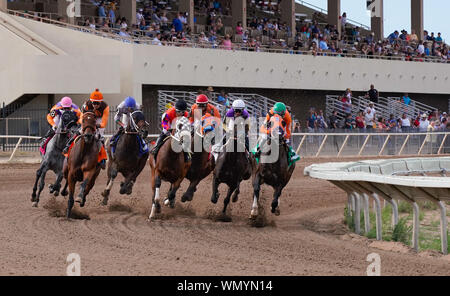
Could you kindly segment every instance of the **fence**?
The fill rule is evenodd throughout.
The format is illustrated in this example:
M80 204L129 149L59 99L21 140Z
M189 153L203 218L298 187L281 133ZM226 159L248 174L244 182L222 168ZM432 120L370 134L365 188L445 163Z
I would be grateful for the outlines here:
M450 154L450 141L449 132L417 133L378 133L294 133L292 136L292 145L300 156L309 158L322 157L335 157L339 158L368 156L372 157L387 156L439 155ZM3 143L0 147L0 151L7 152L10 161L18 151L33 152L38 152L40 137L14 135L12 136L0 135L0 139ZM151 134L149 138L156 138L158 134ZM252 136L253 143L255 143L256 134Z

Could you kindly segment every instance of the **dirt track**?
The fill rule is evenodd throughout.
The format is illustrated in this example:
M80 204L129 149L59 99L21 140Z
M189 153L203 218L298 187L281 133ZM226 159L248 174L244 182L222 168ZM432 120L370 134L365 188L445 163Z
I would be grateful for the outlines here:
M100 206L100 194L106 183L106 173L102 172L83 209L75 205L77 219L66 220L63 216L67 199L49 197L47 186L54 178L52 173L47 174L47 182L38 208L32 208L30 198L37 165L0 165L0 176L0 259L0 275L65 275L67 265L66 258L69 253L81 254L81 275L365 275L367 266L366 256L374 251L381 255L381 275L450 275L450 262L439 256L432 258L413 253L397 253L369 247L371 241L349 234L342 223L346 194L327 182L303 177L303 168L313 162L302 160L298 164L292 179L281 196L281 216L275 217L267 210L264 221L265 227L252 227L248 221L252 200L249 182L242 184L240 198L237 203L231 203L229 209L232 222L218 221L225 192L225 184L220 187L221 196L217 205L210 203L211 177L202 181L192 202L184 204L180 202L181 191L187 187L186 180L177 195L176 209L162 208L162 219L150 223L146 221L150 207L149 166L139 177L131 196L118 195L118 181L112 189L109 207ZM263 186L261 197L265 200L265 207L269 210L272 194L271 188ZM163 184L162 194L166 193L169 185Z

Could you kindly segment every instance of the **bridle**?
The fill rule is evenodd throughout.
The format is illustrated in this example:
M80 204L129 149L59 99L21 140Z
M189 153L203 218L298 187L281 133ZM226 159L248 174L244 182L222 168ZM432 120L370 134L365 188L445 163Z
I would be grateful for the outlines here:
M136 123L133 116L134 114L139 113L143 114L144 113L140 110L135 110L137 111L132 112L129 117L130 117L129 122L130 120L130 126L132 130L130 131L125 130L125 134L139 134L143 133L143 131ZM145 121L145 126L149 126L149 123Z

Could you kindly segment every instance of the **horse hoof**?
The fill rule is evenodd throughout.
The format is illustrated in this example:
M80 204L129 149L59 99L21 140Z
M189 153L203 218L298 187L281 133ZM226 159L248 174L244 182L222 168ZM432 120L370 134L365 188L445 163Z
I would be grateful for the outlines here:
M59 191L55 191L54 194L55 197L59 196Z
M125 194L126 193L126 189L122 187L119 192L121 195Z
M77 202L81 204L82 202L82 198L78 196L78 197L75 198L74 201Z
M281 215L280 214L280 210L278 207L274 209L272 207L272 213L277 216Z
M33 202L32 205L32 207L36 207L37 209L38 205L38 202Z
M168 198L167 197L164 201L164 205L167 206L169 206L170 202Z
M108 190L104 190L101 194L102 197L107 198L109 197L109 191Z
M61 193L62 196L67 196L68 195L68 191L67 190L63 190Z
M217 193L216 195L211 198L211 202L214 204L216 204L218 200L219 196Z
M233 195L232 202L234 203L238 201L238 195L234 196Z
M105 206L108 204L108 200L107 199L103 199L101 203L104 207Z

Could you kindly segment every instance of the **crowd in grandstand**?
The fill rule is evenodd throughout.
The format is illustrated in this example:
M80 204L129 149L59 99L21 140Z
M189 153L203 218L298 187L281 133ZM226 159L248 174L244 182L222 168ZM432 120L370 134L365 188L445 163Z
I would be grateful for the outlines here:
M223 18L231 14L231 1L226 1L224 6L220 1L199 0L195 1L195 14L194 21L198 24L196 15L206 15L206 21L201 32L193 33L188 25L186 12L173 13L170 2L149 0L143 1L138 1L138 5L135 24L130 24L128 19L119 16L116 7L115 1L90 1L98 7L98 18L91 17L85 18L84 25L97 29L116 33L124 37L146 37L153 40L152 44L163 45L176 45L181 46L185 43L194 43L200 47L204 47L228 49L244 49L252 51L270 50L274 49L289 53L307 53L315 55L329 55L333 56L356 55L365 56L371 58L382 56L410 61L420 61L431 60L443 62L450 61L450 54L449 47L444 41L440 32L436 33L424 31L423 41L419 39L415 31L409 33L405 30L395 31L383 40L376 40L373 32L348 24L346 12L340 17L341 35L337 27L326 23L326 17L319 12L313 13L311 20L303 19L297 22L295 37L287 23L280 20L279 5L273 5L269 2L259 1L249 1L248 7L273 13L265 17L249 17L246 27L240 22L228 28L224 24Z

